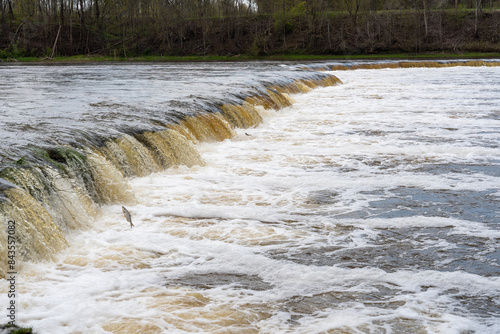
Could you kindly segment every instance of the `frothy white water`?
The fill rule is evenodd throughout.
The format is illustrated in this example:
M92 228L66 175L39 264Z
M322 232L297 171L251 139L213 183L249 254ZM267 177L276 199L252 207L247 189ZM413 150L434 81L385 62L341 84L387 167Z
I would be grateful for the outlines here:
M122 214L120 205L105 207L94 229L69 237L70 248L59 255L54 263L25 264L18 278L18 323L31 325L41 333L353 333L500 333L499 223L500 153L500 71L492 68L362 70L336 73L345 85L314 90L308 94L294 96L296 104L276 113L267 113L263 126L239 132L234 140L199 146L206 166L177 167L146 177L129 180L138 205L128 207L136 227L131 229Z

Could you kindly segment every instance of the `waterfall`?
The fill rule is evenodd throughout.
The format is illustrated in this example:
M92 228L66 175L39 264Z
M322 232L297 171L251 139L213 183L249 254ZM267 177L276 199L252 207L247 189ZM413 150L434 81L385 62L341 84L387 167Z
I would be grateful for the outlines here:
M18 261L41 261L50 259L57 252L67 246L65 235L72 230L89 228L97 215L99 205L134 203L134 195L127 187L126 177L142 176L178 165L195 166L205 163L195 147L197 143L220 141L234 137L234 129L255 127L262 122L262 112L271 109L278 110L291 105L293 101L289 94L305 93L314 88L339 84L340 80L333 75L315 74L304 78L266 85L254 94L227 101L210 110L202 110L194 115L189 114L175 122L160 125L165 130L157 131L139 131L94 141L101 144L93 146L64 145L48 148L32 147L33 157L0 166L0 219L5 225L10 219L16 222L16 242ZM0 264L0 277L5 277L7 270L5 261ZM6 240L6 228L0 232L2 240ZM0 252L6 252L6 245L1 243Z
M179 165L193 166L205 164L196 147L199 142L214 142L232 138L235 134L234 129L255 127L263 121L266 110L278 110L293 104L292 94L306 93L314 88L342 84L339 78L319 71L396 68L468 66L499 66L500 62L478 60L474 61L419 61L319 64L304 67L310 71L302 73L300 78L276 80L256 87L251 87L246 95L228 97L226 101L215 101L204 110L172 116L169 122L155 124L156 130L147 129L122 132L118 135L105 138L90 138L85 145L71 144L49 147L32 145L30 156L0 165L0 218L5 227L9 220L16 222L17 259L21 261L41 261L50 259L57 252L67 246L65 236L69 231L89 228L98 214L99 205L135 203L134 194L128 189L126 178L143 176ZM0 265L0 277L6 277L7 264L4 260ZM3 228L0 233L1 240L6 240L7 229ZM6 244L1 242L0 252L6 253Z

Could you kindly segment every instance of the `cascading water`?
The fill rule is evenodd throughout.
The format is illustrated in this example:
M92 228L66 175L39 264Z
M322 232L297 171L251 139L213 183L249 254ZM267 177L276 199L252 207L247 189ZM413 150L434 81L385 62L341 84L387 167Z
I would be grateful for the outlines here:
M3 224L15 219L20 261L18 322L33 325L43 333L182 333L186 332L235 333L371 333L388 332L457 333L464 332L493 333L499 328L498 257L495 248L499 241L497 202L498 168L497 111L498 73L488 68L499 63L483 62L429 62L328 64L281 66L273 63L26 66L1 67L0 71L18 85L3 86L4 118L0 131L7 142L2 147L0 218ZM309 70L361 70L340 78L347 84L310 92L313 88L335 86L343 72L316 73ZM452 83L424 72L403 72L416 67L441 67L437 73L452 79ZM132 230L120 212L123 204L131 211L135 226ZM463 74L445 66L483 66L475 71L468 67ZM1 235L0 252L6 253L5 235ZM8 271L5 260L0 266L2 276ZM471 89L471 98L467 100L464 87ZM457 107L450 106L449 98L456 99ZM1 286L3 302L7 287Z
M174 88L174 93L158 86L159 92L137 87L132 78L126 74L131 66L42 66L38 71L40 87L33 87L23 76L30 67L4 67L5 76L21 87L6 87L3 97L7 105L20 98L21 115L5 108L2 131L7 142L0 150L4 162L0 174L4 189L0 211L6 215L2 221L15 220L20 227L17 234L20 260L37 261L48 258L65 245L64 234L69 230L89 226L96 213L96 205L116 203L134 203L134 196L127 188L124 177L143 176L178 165L194 166L204 163L194 145L201 141L220 141L234 136L233 127L246 128L258 125L263 120L255 107L280 109L290 104L287 93L300 91L305 81L312 87L336 84L340 81L333 76L310 73L299 70L288 72L287 76L276 77L280 71L262 73L263 69L273 67L269 64L262 67L256 67L259 77L245 76L238 67L225 65L214 74L215 83L203 83L203 90L209 89L209 94L194 95L187 88L193 85L197 79L180 71L191 71L191 65L169 66L135 66L139 71L145 68L148 85L168 84L171 75L180 75L168 88ZM120 94L135 95L126 97L127 105L106 100L97 87L113 92L115 80L117 85L127 85ZM231 84L226 73L221 74L224 69L232 73L233 86L240 83L234 81L236 76L255 85L254 89L219 86ZM74 102L70 92L56 90L67 81L71 87L80 92ZM255 80L272 77L276 83L271 88ZM23 89L38 93L28 100L21 100ZM211 71L205 64L194 69L210 76ZM32 125L23 126L21 114L35 121ZM105 68L113 77L108 81L99 70ZM0 277L6 277L6 263L2 263ZM171 107L169 111L158 110L164 103ZM50 98L40 110L35 105ZM10 136L13 126L18 135ZM53 131L47 132L49 124L55 127ZM157 73L158 67L165 72L161 75ZM68 105L58 101L73 101ZM92 99L105 99L97 103Z

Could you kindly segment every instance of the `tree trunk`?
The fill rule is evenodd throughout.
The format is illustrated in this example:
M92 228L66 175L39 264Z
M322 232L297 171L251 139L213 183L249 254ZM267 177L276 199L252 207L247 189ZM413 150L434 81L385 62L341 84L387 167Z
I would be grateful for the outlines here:
M64 0L60 0L60 24L61 26L64 25Z
M61 25L59 25L59 26L56 38L53 45L52 52L50 58L53 58L55 54L55 52L57 45L57 41L58 41L61 30Z
M12 7L12 3L11 0L7 0L8 7L9 9L9 13L11 17L12 20L14 20L14 15Z
M428 22L427 11L427 7L426 0L422 0L423 6L423 14L424 20L425 36L429 35L428 34Z
M96 20L99 21L100 15L100 10L98 0L95 0L94 2L95 14Z
M474 30L474 35L477 39L479 36L478 30L479 20L479 14L482 1L483 0L476 0L475 13Z

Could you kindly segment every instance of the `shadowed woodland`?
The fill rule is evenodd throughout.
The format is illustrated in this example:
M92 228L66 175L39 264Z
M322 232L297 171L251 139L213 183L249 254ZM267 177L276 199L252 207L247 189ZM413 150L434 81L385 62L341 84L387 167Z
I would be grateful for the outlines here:
M229 56L243 54L257 56L280 54L329 54L333 55L382 53L465 52L500 52L500 0L280 0L276 1L266 0L0 0L0 58L12 58L26 56L47 57L97 54L118 57L161 55L181 56L186 55L216 55Z

